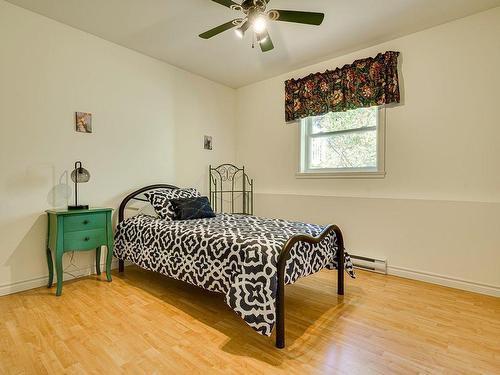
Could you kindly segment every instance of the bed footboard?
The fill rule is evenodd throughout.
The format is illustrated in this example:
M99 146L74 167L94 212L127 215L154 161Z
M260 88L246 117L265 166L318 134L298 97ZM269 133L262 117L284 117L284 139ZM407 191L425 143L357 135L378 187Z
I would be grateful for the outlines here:
M344 295L344 244L342 232L338 226L334 225L328 225L319 236L315 237L303 234L294 235L286 242L281 251L278 258L277 268L278 276L276 306L276 347L281 349L285 347L285 303L284 299L285 295L285 280L286 262L290 252L294 245L299 242L304 242L313 244L317 244L333 231L337 239L337 266L338 274L337 291L338 295Z

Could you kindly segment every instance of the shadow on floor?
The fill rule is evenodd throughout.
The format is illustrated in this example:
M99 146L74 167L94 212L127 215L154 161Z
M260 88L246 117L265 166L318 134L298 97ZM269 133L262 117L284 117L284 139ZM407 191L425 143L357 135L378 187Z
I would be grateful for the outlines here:
M314 275L300 280L296 284L287 286L286 291L286 348L282 350L275 348L275 333L270 337L262 336L249 327L241 318L226 305L222 294L207 291L183 282L169 278L160 274L143 270L134 266L126 267L125 274L115 273L113 277L118 277L129 286L143 290L164 302L182 311L198 321L219 331L230 339L222 345L221 350L235 355L255 358L278 367L286 359L292 359L302 356L307 351L313 350L317 342L322 340L321 336L325 331L335 332L338 319L347 317L354 307L346 302L349 297L336 295L336 271L323 271L327 274L320 277Z

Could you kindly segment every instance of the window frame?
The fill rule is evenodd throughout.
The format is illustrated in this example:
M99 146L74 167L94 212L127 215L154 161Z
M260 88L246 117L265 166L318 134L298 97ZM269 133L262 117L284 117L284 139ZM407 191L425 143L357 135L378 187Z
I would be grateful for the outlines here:
M298 163L298 171L295 176L298 178L384 178L386 174L385 167L385 131L386 125L385 106L379 106L377 110L378 111L377 126L377 166L374 168L308 168L308 160L310 156L309 143L312 136L310 133L311 117L306 118L298 121L299 134ZM361 128L346 131L332 132L330 134L348 133L351 132L366 131L366 129ZM329 133L323 133L317 137L326 135Z

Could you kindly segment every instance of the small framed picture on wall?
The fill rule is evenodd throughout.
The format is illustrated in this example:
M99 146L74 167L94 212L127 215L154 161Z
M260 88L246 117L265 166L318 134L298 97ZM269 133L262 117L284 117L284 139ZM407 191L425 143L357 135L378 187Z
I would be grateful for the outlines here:
M91 113L81 112L76 112L76 131L79 132L88 133L92 133L92 115Z
M212 137L210 136L206 136L205 134L204 139L204 149L208 150L212 150L213 146L212 141Z

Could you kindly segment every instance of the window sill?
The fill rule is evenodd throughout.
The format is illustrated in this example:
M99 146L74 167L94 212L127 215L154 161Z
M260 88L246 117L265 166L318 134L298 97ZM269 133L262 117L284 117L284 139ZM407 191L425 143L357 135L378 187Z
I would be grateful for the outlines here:
M384 171L353 171L351 172L300 172L296 173L296 178L301 179L381 179L385 178L386 172Z

